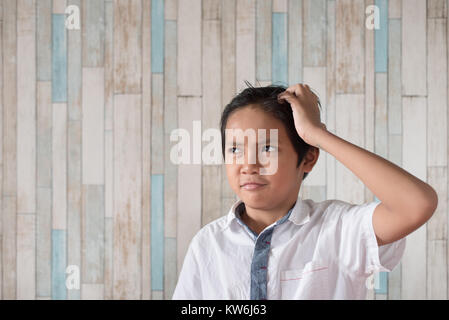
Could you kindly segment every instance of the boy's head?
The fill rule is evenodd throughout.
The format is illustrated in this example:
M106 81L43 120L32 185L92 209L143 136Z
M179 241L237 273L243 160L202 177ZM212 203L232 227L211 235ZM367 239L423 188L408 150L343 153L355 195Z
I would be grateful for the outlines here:
M253 87L246 81L248 87L233 98L223 111L220 121L223 159L233 159L230 164L226 160L226 170L231 189L245 202L257 202L272 201L272 195L278 200L296 199L302 180L306 178L318 159L319 153L318 149L306 143L299 136L295 127L291 107L287 102L280 104L277 99L278 94L285 91L286 87L280 86ZM266 152L265 157L277 156L277 168L274 174L268 175L260 175L260 168L268 166L260 163L257 155L255 163L248 160L248 144L245 140L244 146L234 145L234 136L226 136L226 129L251 129L255 131L257 136L258 129L265 129L267 140L270 136L270 129L277 129L278 135L278 144L272 146L269 142L257 146L257 153ZM248 190L242 188L242 184L249 181L264 184L264 186L254 190ZM244 162L235 161L237 157L244 155Z

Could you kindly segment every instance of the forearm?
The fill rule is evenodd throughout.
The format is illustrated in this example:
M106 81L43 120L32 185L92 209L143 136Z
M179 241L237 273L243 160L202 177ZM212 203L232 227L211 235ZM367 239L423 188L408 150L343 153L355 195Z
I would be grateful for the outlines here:
M411 214L424 214L428 211L431 215L438 200L435 190L431 186L389 161L375 154L357 146L343 139L324 129L319 129L316 134L319 147L332 155L356 175L373 193L384 205L394 212L408 212Z

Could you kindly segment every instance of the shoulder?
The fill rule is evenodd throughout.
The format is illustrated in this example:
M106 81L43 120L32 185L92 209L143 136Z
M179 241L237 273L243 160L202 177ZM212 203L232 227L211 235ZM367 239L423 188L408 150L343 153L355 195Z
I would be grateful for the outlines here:
M224 229L227 225L228 216L226 215L212 221L208 223L202 227L200 229L195 235L192 240L192 244L202 244L202 247L204 247L204 243L209 243L221 235ZM209 242L203 242L207 240Z

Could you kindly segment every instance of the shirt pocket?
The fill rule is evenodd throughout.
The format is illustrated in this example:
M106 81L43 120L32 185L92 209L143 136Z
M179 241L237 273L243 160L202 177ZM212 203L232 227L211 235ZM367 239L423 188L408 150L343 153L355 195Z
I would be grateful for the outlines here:
M283 299L328 299L329 295L329 271L327 265L319 264L312 262L308 262L303 268L293 269L281 270L280 275L281 297Z

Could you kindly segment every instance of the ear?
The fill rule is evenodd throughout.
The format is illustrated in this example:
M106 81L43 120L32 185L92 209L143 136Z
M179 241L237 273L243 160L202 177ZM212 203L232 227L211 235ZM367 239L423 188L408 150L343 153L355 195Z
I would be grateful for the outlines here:
M304 172L308 172L312 171L313 168L317 161L319 157L320 151L320 149L315 147L310 147L303 160L303 168Z

